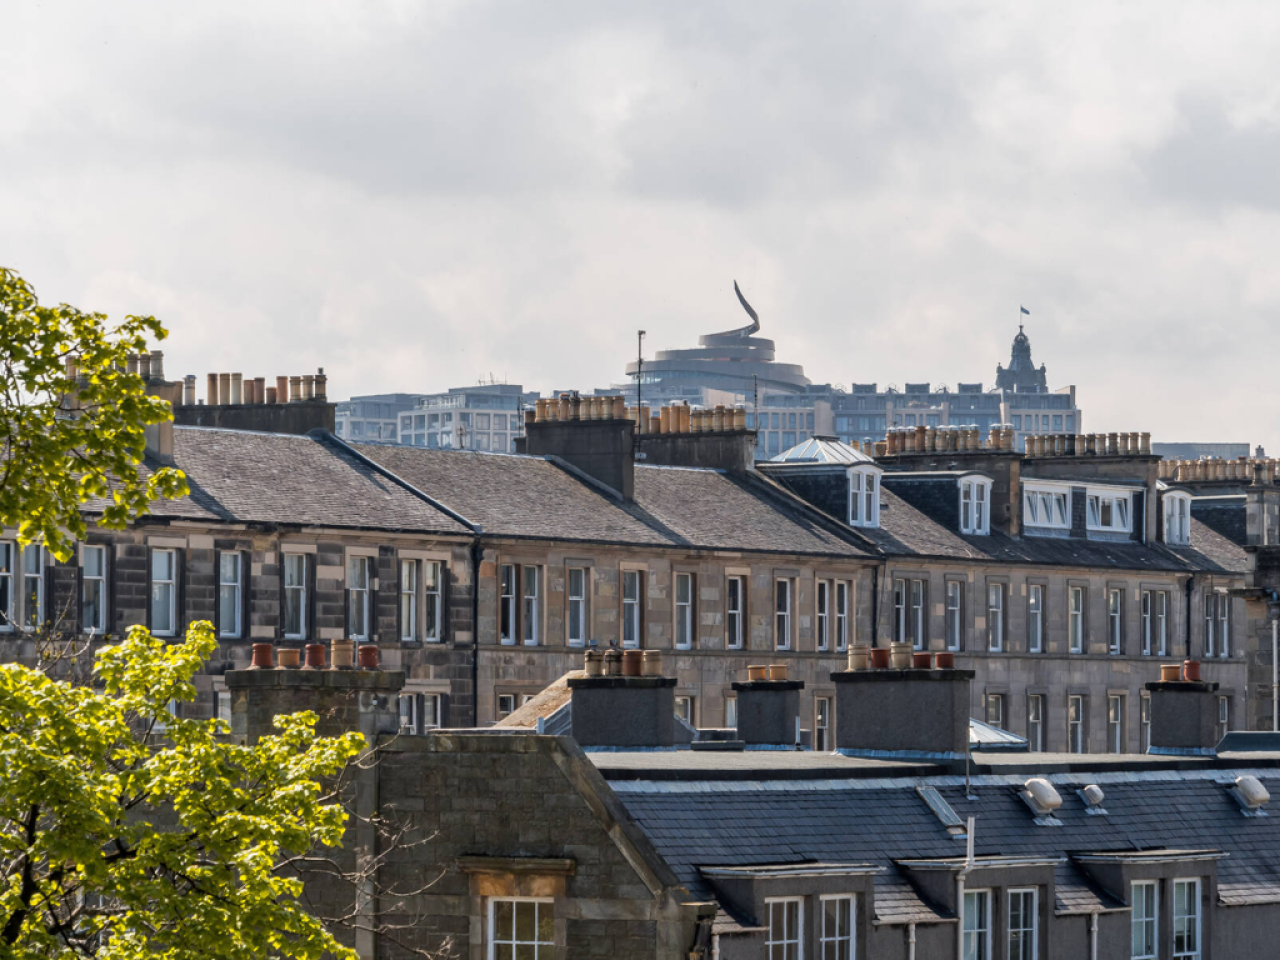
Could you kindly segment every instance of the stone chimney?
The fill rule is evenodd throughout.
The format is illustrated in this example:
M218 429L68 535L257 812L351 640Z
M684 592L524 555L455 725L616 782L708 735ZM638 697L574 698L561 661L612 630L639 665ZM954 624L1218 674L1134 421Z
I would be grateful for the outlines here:
M517 442L518 451L534 456L555 457L614 491L626 501L634 499L634 423L627 418L621 397L580 397L565 394L560 397L537 401L536 409L526 411L525 437Z
M636 436L636 460L647 465L698 467L744 473L753 470L756 450L756 431L747 429L745 407L717 406L711 409L694 409L685 404L674 404L660 409L654 417L650 408L631 408L630 417L643 427Z
M1260 463L1253 465L1253 476L1250 483L1245 487L1246 507L1246 543L1250 546L1280 547L1280 488L1274 481L1270 470Z
M350 731L362 732L371 746L379 734L395 734L399 728L398 695L405 682L404 671L310 669L253 668L228 671L223 677L231 697L232 735L237 742L254 743L262 736L274 732L273 720L276 716L310 710L318 714L317 734L324 736L334 736Z
M876 669L831 673L831 679L836 685L836 747L840 752L853 755L933 761L964 761L969 747L970 687L975 671L958 669Z
M1216 756L1218 711L1218 683L1205 681L1159 681L1146 683L1151 702L1150 754Z
M797 680L758 680L732 682L732 688L737 694L738 738L748 746L768 746L793 747L799 740L800 692L804 687L804 682Z
M676 737L674 703L675 678L658 676L589 676L568 678L567 683L572 692L572 735L581 747L673 747Z

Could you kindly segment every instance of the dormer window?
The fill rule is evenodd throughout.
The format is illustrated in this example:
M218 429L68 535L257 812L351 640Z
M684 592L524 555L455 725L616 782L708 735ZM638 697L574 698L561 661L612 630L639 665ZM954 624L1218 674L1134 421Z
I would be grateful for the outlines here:
M961 532L967 534L985 535L989 533L991 480L983 477L966 477L960 480L960 510Z
M1169 492L1164 495L1164 539L1167 544L1185 546L1190 544L1190 510L1191 498L1187 494L1179 492Z
M849 470L849 524L853 526L872 527L879 527L879 469L865 467L858 467Z
M1023 502L1023 523L1028 527L1068 530L1071 522L1069 490L1034 486L1024 483Z
M1090 531L1128 533L1132 531L1131 501L1129 493L1089 490L1087 497L1087 526Z

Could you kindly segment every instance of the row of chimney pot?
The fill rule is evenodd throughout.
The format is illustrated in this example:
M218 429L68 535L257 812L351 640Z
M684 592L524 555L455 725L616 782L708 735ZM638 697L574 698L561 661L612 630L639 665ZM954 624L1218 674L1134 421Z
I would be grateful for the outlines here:
M558 398L537 399L534 409L525 410L525 423L588 420L625 420L626 410L624 398L620 396L581 397L576 394L563 394Z
M611 648L607 650L587 650L584 656L584 669L587 677L614 676L632 677L647 676L663 676L662 652L657 650L630 649L623 651Z
M325 669L325 646L319 643L307 644L302 651L296 647L281 647L277 650L272 643L255 643L252 647L252 661L249 669ZM379 646L371 643L358 644L352 640L332 640L331 645L331 670L355 669L357 662L360 669L379 670Z
M916 453L1013 450L1013 425L992 425L989 436L985 442L977 425L946 425L940 426L895 427L887 430L885 440L873 444L876 456Z
M264 377L246 379L239 373L208 373L207 378L206 405L274 404L312 401L327 402L327 378L322 367L315 375L277 376L275 386L268 386ZM187 405L196 405L196 376L188 375L184 382L183 403Z
M851 671L859 671L883 669L953 669L955 665L953 652L942 652L916 651L911 642L894 643L886 647L873 647L863 644L857 644L850 647L847 657L847 668Z
M1077 435L1071 434L1029 435L1024 438L1026 455L1037 457L1088 456L1152 456L1150 433L1122 432L1117 433Z
M525 411L525 425L536 423L587 420L630 420L638 424L638 432L644 434L680 434L714 432L738 432L747 430L745 407L720 405L707 409L695 408L683 403L656 408L645 406L627 406L621 396L586 397L567 393L557 398L538 399L534 408Z
M1158 467L1158 475L1160 479L1178 482L1209 481L1237 481L1250 482L1257 480L1266 483L1275 483L1280 469L1280 461L1273 459L1240 458L1232 460L1219 459L1173 460L1161 461Z
M159 380L164 380L163 361L163 352L158 350L137 354L131 354L127 357L126 368L128 373L139 375L145 381L154 379Z
M874 443L875 456L914 453L989 451L1014 451L1014 427L1007 424L991 426L987 439L983 438L978 426L924 426L893 428L887 431L885 440ZM1086 456L1151 456L1151 433L1130 433L1028 435L1024 437L1024 451L1027 456L1039 457Z

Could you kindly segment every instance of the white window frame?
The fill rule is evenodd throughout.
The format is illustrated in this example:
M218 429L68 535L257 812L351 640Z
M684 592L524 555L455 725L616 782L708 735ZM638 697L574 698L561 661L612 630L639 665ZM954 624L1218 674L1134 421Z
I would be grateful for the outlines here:
M800 897L765 898L765 905L767 929L766 938L766 960L804 960L804 898ZM792 929L791 918L788 914L788 908L794 908L794 929ZM781 922L775 927L775 917Z
M621 574L622 584L622 646L626 648L638 648L642 646L643 612L643 593L642 570L623 570ZM628 626L633 633L629 640L627 635ZM634 591L629 591L629 586L634 586Z
M823 960L857 960L857 894L830 894L819 896L818 901L819 932L818 955ZM829 901L837 904L834 920L834 929L829 929L829 920L826 905ZM843 928L840 905L848 903L847 928Z
M566 572L566 641L569 646L578 647L584 646L587 638L587 598L589 578L588 567L569 567ZM575 574L577 581L575 585Z
M1071 525L1071 494L1070 487L1023 483L1023 527L1043 529L1069 530Z
M830 735L831 731L831 697L816 697L814 701L814 751L826 752L831 749Z
M1132 533L1132 492L1103 488L1087 488L1086 511L1087 530L1099 532Z
M1124 626L1123 620L1124 608L1124 590L1120 588L1108 588L1107 594L1108 628L1108 653L1114 656L1123 654Z
M1124 753L1124 724L1125 705L1123 695L1108 694L1107 736L1109 753L1120 754Z
M987 619L988 651L995 653L1003 652L1004 647L1005 619L1005 599L1006 585L1002 583L987 583Z
M348 614L347 632L350 639L360 641L368 641L372 635L372 605L371 601L374 572L373 558L365 555L353 555L348 557L347 568Z
M177 606L178 594L177 588L178 574L178 551L174 548L153 548L148 559L148 601L151 619L151 633L156 636L165 637L172 637L176 635L178 616ZM170 615L168 624L160 625L155 622L155 598L158 585L162 588L167 587L169 595L169 607ZM170 564L169 579L157 579L155 575L155 559L164 554L168 555ZM23 617L25 625L27 614L25 607L25 582L23 595L24 605ZM24 581L26 576L25 565L26 557L24 549Z
M851 467L848 473L849 500L848 513L848 521L851 526L873 528L879 526L880 503L880 470L872 467Z
M541 610L541 568L536 565L523 565L521 569L520 584L521 603L520 608L520 628L523 645L536 646L540 642Z
M1231 597L1224 592L1218 592L1217 599L1218 627L1219 626L1217 656L1224 658L1230 657L1231 633L1231 623L1230 619L1231 609Z
M243 606L243 556L238 550L219 551L217 572L218 582L217 600L219 611L218 635L222 638L236 639L241 637L243 632L242 616ZM222 610L224 593L229 591L233 597L231 608L233 613L232 622L228 626L227 619ZM232 580L225 579L223 565L228 559L234 562L235 574Z
M400 559L398 580L399 588L399 624L400 641L412 643L417 641L418 618L418 602L419 580L418 569L419 561L415 559Z
M108 560L107 547L103 545L86 545L82 546L81 565L82 574L81 597L81 629L85 632L91 632L98 636L107 632L107 608ZM84 618L87 609L85 589L92 583L97 585L98 593L98 622L86 624ZM86 559L91 553L100 558L99 575L89 575ZM0 551L8 545L0 541ZM8 577L8 573L0 573L0 577Z
M488 902L487 917L487 960L497 960L497 945L511 946L511 955L528 956L527 950L516 954L519 948L532 946L532 960L548 960L555 955L556 949L554 933L551 942L537 940L538 914L542 907L551 908L554 928L554 898L516 897L491 897ZM519 903L531 903L535 905L534 933L535 941L516 941L515 934L517 923L516 915ZM512 903L512 926L510 939L499 939L496 923L496 907L500 903Z
M1084 652L1085 644L1085 589L1080 586L1069 586L1068 590L1069 602L1069 617L1068 621L1069 643L1069 652L1073 654L1080 654Z
M925 581L920 579L912 579L910 583L910 619L911 641L915 650L924 650L926 646L926 620L927 612L925 604Z
M828 651L830 646L831 604L831 581L819 579L815 584L815 633L816 649L819 653Z
M1217 731L1219 741L1230 731L1230 697L1226 695L1218 695L1217 700L1218 713L1217 722Z
M847 650L849 641L849 599L851 591L848 581L835 581L835 620L836 628L835 635L837 652L843 652Z
M963 583L955 580L947 580L945 588L945 628L947 632L946 643L948 651L958 651L962 648L963 626L962 612L963 608Z
M499 565L499 627L500 645L515 645L519 629L517 598L519 578L517 573L519 566L509 563Z
M1039 960L1038 938L1039 928L1039 890L1035 887L1008 888L1007 895L1007 932L1006 957L1010 960ZM1015 898L1020 898L1025 905L1025 898L1030 898L1030 909L1023 911L1023 926L1014 926L1014 906ZM1027 935L1019 954L1015 956L1015 934Z
M1159 960L1159 884L1155 881L1133 881L1130 886L1131 927L1130 938L1130 952L1132 960ZM1143 932L1142 943L1134 942L1140 928ZM1150 949L1147 949L1146 936L1147 931L1150 935ZM1139 891L1142 891L1141 910L1139 909L1140 901ZM1146 915L1149 906L1151 915ZM1149 891L1150 897L1145 896Z
M1067 699L1067 752L1073 754L1083 754L1087 752L1087 732L1085 726L1085 699L1083 695L1069 695Z
M1043 694L1034 693L1028 695L1027 734L1029 749L1034 752L1043 752L1045 747L1044 738L1044 703L1045 699Z
M725 725L726 729L736 729L738 721L737 706L737 698L736 694L727 694L724 701L725 705Z
M991 960L992 952L992 891L988 888L965 890L961 916L962 956L969 960ZM970 922L970 912L969 905L972 900L975 904L974 926Z
M445 564L438 560L423 560L420 565L419 572L422 583L421 599L422 603L422 612L421 619L424 641L434 643L444 641L444 624L443 587L446 570Z
M691 725L695 725L694 698L692 695L676 695L674 698L674 712L676 716Z
M1201 878L1175 878L1172 884L1172 940L1171 947L1173 960L1199 960L1202 956L1202 944L1203 922L1201 904ZM1192 891L1191 912L1184 912L1180 907L1179 899L1180 889L1188 888ZM1194 944L1185 944L1179 949L1179 937L1186 932L1179 927L1189 922L1193 926Z
M999 729L1005 729L1005 695L1001 693L988 693L985 699L985 722Z
M1045 587L1041 584L1028 584L1028 652L1033 653L1042 653L1044 646L1044 597Z
M990 531L990 499L992 480L982 477L964 477L959 480L960 514L961 519L960 528L962 533L973 535L988 535Z
M774 580L774 636L775 650L785 651L792 649L792 633L793 585L790 578L781 577Z
M740 575L729 575L726 580L726 649L743 649L745 630L745 614L746 578Z
M0 592L0 603L3 607L0 613L3 617L3 623L0 623L0 632L12 632L16 628L18 617L16 612L19 607L16 598L19 587L17 571L19 552L15 541L0 541L0 591L7 585L7 599Z
M692 650L695 627L694 618L694 574L687 572L676 572L675 577L675 595L674 599L675 621L675 632L674 643L675 649ZM681 589L684 585L684 596L681 600Z
M1167 545L1186 546L1190 544L1190 518L1191 498L1188 494L1178 491L1169 491L1164 494L1164 540Z
M516 694L498 694L496 697L496 706L497 716L499 720L513 713L519 706ZM504 710L504 702L510 705L510 709Z
M284 552L281 558L283 573L284 594L280 613L284 639L303 639L307 638L308 622L308 566L312 561L309 554ZM298 631L288 633L287 622L288 598L292 594L298 596ZM289 573L291 561L296 561L300 572L299 583L289 584Z

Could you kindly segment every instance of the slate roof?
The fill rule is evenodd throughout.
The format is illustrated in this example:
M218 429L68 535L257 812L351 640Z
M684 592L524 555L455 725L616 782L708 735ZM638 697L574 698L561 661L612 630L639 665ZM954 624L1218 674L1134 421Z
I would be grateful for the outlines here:
M442 450L394 445L362 444L355 449L483 530L486 535L559 540L855 557L866 557L870 553L807 506L758 479L713 470L636 465L633 503L624 503L582 477L547 458L460 450Z
M188 497L154 503L149 514L157 518L228 522L300 525L465 534L469 529L355 457L340 444L318 437L207 428L174 426L174 463L186 474L190 490ZM158 467L156 461L148 460L140 468L146 474ZM101 502L85 505L90 514L103 507Z
M1046 564L1132 570L1197 571L1244 573L1247 557L1241 548L1192 517L1192 547L1176 548L1130 541L1108 541L1026 536L1015 538L996 531L984 536L966 535L948 529L886 488L881 489L880 528L860 528L860 532L890 555L912 555L1017 564Z
M812 862L871 863L885 866L887 873L877 880L877 896L885 886L886 899L876 905L880 922L922 918L933 909L916 896L897 860L964 857L964 840L951 837L914 789L923 782L935 786L961 819L976 816L975 849L976 855L1066 858L1056 870L1061 885L1055 910L1071 912L1121 908L1109 894L1092 886L1070 860L1072 854L1213 848L1227 855L1217 861L1220 897L1226 903L1280 902L1280 816L1245 817L1226 787L1242 772L1257 774L1274 796L1280 795L1280 771L1273 769L1230 769L1207 765L1197 770L1102 771L1047 775L1064 799L1055 826L1040 826L1017 793L1028 774L975 776L967 794L962 776L796 780L779 771L773 777L746 781L699 780L693 771L678 782L610 781L626 808L682 882L697 896L715 895L698 867ZM1106 815L1091 815L1075 790L1094 782L1104 790Z

